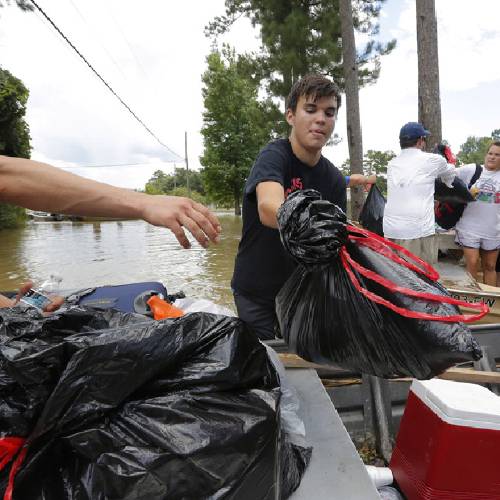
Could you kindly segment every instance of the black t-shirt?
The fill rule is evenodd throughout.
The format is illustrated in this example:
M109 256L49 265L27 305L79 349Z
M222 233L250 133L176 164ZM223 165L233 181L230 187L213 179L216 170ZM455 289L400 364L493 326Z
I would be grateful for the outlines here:
M257 205L256 188L259 183L265 181L279 182L284 188L286 198L291 192L301 189L314 189L320 192L323 198L337 205L345 211L346 207L346 185L345 178L331 162L322 156L314 167L310 167L299 160L295 155L288 139L280 139L270 143L261 150L252 168L244 189L243 204L243 224L242 237L239 244L231 286L237 292L247 296L266 301L273 300L294 269L296 264L285 250L280 240L279 231L263 225L260 221Z

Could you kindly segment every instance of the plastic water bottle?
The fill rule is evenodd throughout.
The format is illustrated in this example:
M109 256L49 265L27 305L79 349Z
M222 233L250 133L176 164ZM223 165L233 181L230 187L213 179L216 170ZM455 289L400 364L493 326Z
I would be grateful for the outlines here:
M55 295L59 292L62 279L59 275L52 273L47 280L46 280L39 286L35 288L31 288L19 301L42 312L46 306L51 302L51 296Z
M405 500L403 496L396 488L389 486L384 486L380 488L379 487L378 492L382 500Z
M55 295L59 293L60 289L60 285L63 278L59 275L55 273L51 273L48 279L44 281L38 290L48 295Z

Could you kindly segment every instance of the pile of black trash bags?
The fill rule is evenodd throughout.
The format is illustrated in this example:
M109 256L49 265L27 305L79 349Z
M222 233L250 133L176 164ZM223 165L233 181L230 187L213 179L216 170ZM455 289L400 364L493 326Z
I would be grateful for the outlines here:
M279 375L264 345L236 318L206 313L194 313L172 320L154 321L139 315L74 307L68 311L45 318L14 310L0 310L0 496L14 500L105 499L265 499L286 498L298 485L311 455L311 449L281 431L281 391ZM288 465L280 470L280 461Z
M387 378L402 377L431 378L457 363L481 359L481 350L467 326L459 322L444 322L405 317L382 305L375 303L357 290L342 261L340 254L343 247L354 261L399 286L444 297L450 295L437 281L406 267L373 249L351 240L345 214L339 207L320 198L319 192L308 190L294 192L279 209L278 219L282 243L299 265L277 296L276 307L281 332L291 350L307 360L323 364L334 364L356 372ZM416 298L392 291L373 280L364 277L353 268L352 272L362 287L403 309L440 316L458 316L459 311L456 305Z

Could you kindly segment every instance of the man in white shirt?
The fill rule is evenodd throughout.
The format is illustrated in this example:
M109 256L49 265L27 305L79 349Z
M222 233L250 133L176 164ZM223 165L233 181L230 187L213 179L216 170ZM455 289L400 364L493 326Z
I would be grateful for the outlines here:
M438 250L435 235L434 196L434 187L435 179L439 177L442 181L450 187L456 174L454 166L448 164L441 155L424 152L427 136L431 134L420 123L410 122L402 127L399 135L401 150L401 154L389 162L387 172L387 202L384 213L383 224L384 236L407 249L428 263L433 264L437 262Z

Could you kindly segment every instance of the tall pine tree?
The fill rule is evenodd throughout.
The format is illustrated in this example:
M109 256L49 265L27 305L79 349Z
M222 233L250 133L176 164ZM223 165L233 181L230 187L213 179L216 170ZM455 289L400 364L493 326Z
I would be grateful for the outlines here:
M293 83L307 73L316 72L328 75L344 88L344 75L342 69L342 39L338 0L226 0L226 12L224 16L217 17L206 27L206 35L214 38L230 29L236 19L243 15L249 18L253 26L259 27L262 43L262 51L258 59L264 73L267 77L271 94L277 97L286 97ZM377 43L374 38L379 30L378 20L381 8L385 0L352 0L354 29L368 37L369 41L361 52L357 54L358 71L360 86L375 82L378 77L380 69L380 56L391 51L395 45L394 40L386 44Z

